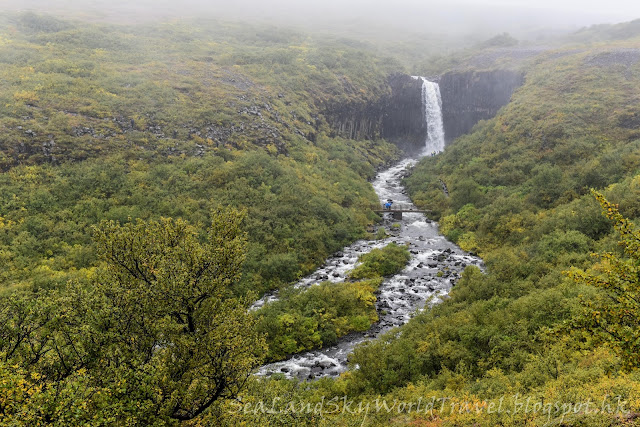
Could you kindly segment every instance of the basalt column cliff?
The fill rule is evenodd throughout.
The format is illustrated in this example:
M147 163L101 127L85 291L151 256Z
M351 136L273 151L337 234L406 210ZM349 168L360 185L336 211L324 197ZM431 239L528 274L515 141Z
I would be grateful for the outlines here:
M334 135L357 139L371 139L382 137L394 143L407 152L420 152L424 150L429 133L424 101L423 80L406 75L400 74L388 77L387 92L383 94L374 102L334 106L325 109L324 114L332 129ZM524 73L507 70L494 70L492 71L480 71L450 72L435 80L439 85L445 138L448 145L457 137L469 132L478 121L493 118L500 108L509 102L513 93L524 81Z
M495 70L491 71L480 71L450 72L443 75L439 82L442 99L443 118L446 138L446 142L449 143L458 137L469 132L478 121L493 118L500 108L509 102L513 93L524 81L523 73L506 70Z

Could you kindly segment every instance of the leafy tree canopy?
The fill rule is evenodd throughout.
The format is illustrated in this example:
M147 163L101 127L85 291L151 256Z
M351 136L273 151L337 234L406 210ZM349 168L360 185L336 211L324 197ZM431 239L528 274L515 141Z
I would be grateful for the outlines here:
M640 366L640 330L638 326L640 319L640 233L632 222L620 213L617 205L610 202L600 193L592 191L602 207L604 213L613 224L621 239L619 243L624 251L624 256L609 252L601 255L601 261L589 271L574 269L566 273L578 283L593 286L603 291L591 299L583 298L584 314L575 322L583 329L593 334L594 342L610 345L623 361L623 367L629 370Z
M0 329L0 383L8 384L14 393L0 394L0 420L9 422L27 418L35 424L48 422L66 426L71 415L75 425L80 421L94 425L105 425L114 423L168 425L200 416L217 401L235 397L245 383L252 369L261 362L265 342L255 333L254 320L246 311L247 301L233 298L230 288L238 282L245 253L246 238L239 228L245 214L237 210L215 212L205 240L201 241L194 227L181 220L165 219L121 225L112 221L102 223L94 230L102 264L96 272L91 289L71 284L67 290L24 296L13 296L2 302Z

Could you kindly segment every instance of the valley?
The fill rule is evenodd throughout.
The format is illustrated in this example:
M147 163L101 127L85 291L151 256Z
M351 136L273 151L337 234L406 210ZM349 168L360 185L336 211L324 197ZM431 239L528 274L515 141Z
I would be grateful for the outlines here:
M332 426L637 425L640 412L639 246L640 190L640 27L639 20L538 33L536 40L500 33L478 38L394 30L332 31L229 19L214 14L185 18L150 15L137 22L132 10L121 20L96 16L88 10L66 14L11 7L0 18L0 426L75 425L189 426L284 425Z

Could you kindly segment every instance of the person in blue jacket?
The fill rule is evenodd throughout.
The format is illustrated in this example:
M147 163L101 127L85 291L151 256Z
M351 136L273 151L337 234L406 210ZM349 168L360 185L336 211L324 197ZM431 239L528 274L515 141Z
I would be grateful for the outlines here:
M384 205L384 206L386 210L390 210L393 202L389 199Z

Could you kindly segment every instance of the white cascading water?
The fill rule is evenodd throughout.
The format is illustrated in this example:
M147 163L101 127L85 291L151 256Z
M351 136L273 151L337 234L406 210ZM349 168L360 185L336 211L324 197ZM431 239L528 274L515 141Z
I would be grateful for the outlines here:
M445 140L442 110L442 102L439 85L430 81L423 77L413 76L413 78L422 80L422 98L425 115L425 119L427 126L427 137L425 145L425 154L430 155L438 153L444 150Z

